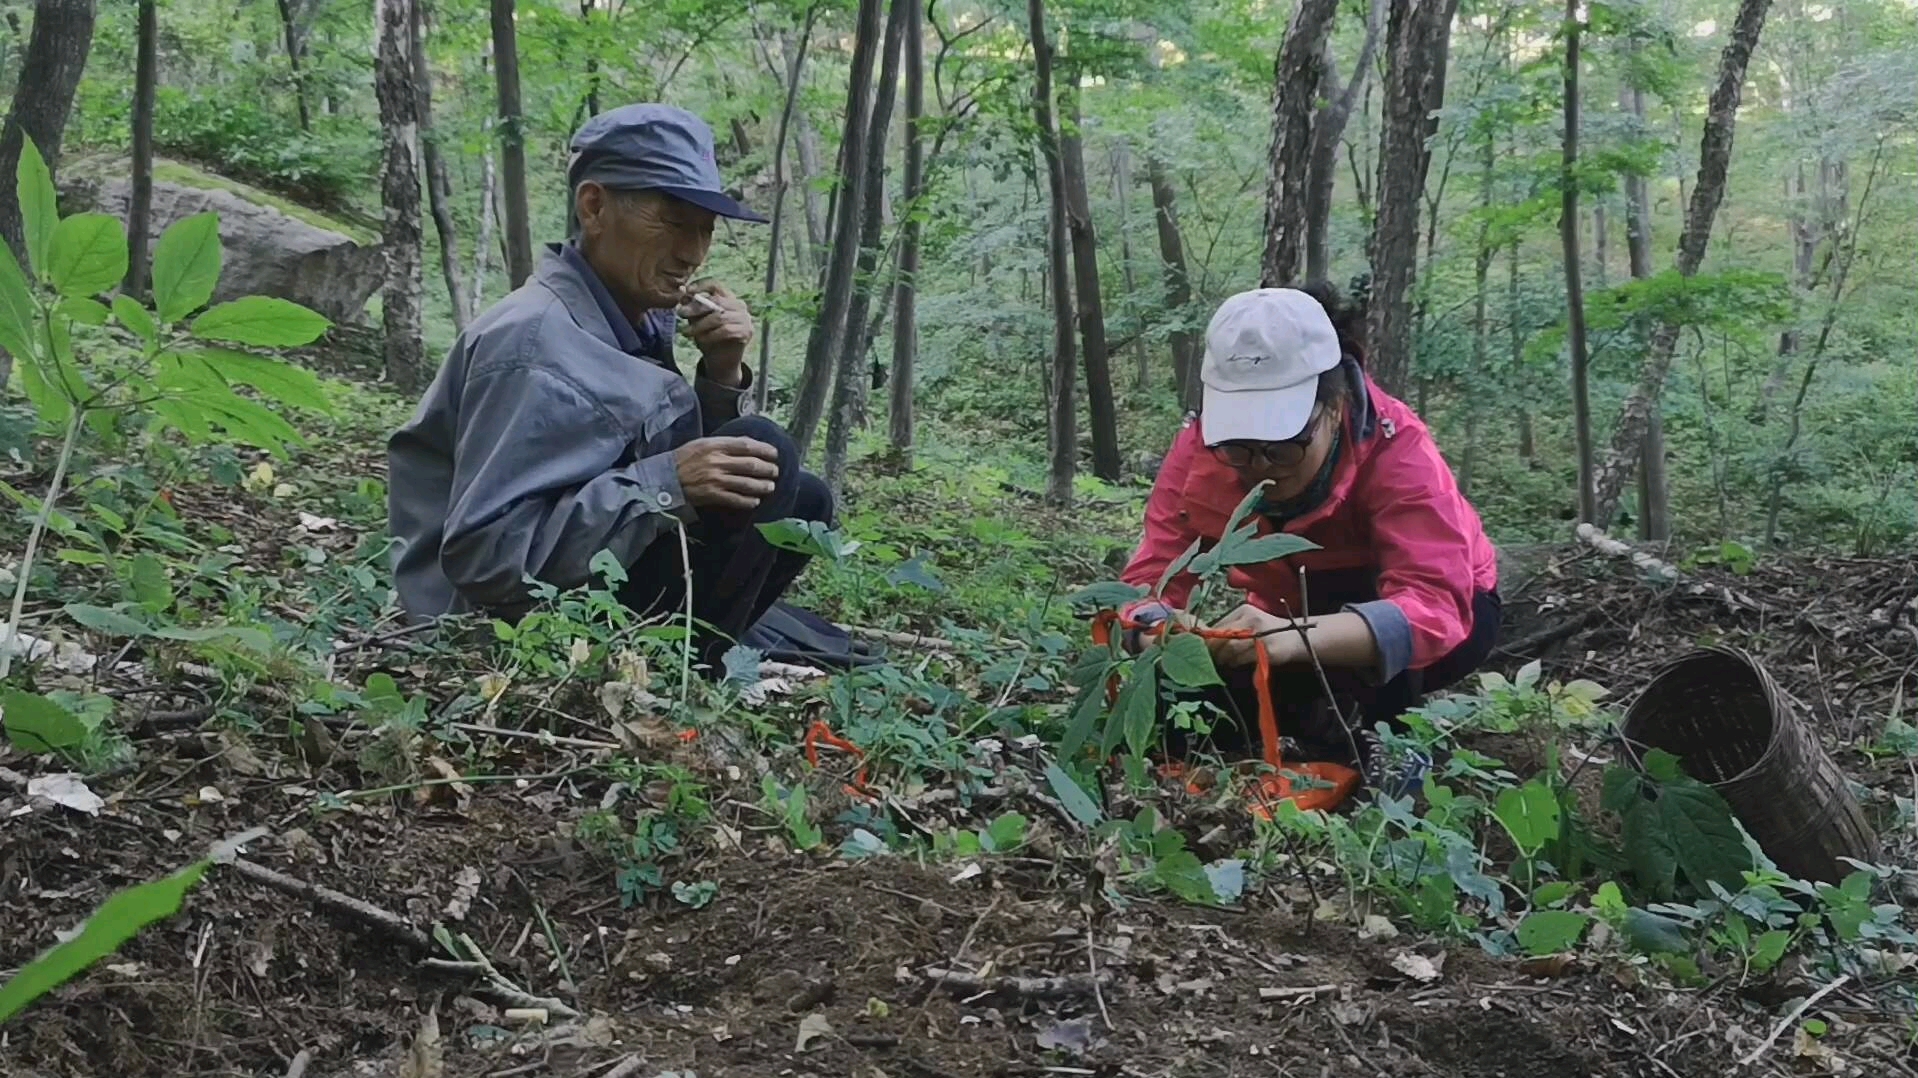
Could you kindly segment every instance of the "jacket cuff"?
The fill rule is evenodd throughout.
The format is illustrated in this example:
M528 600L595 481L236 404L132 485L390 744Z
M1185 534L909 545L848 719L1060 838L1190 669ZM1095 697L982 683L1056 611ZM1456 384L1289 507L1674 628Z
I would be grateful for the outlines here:
M668 451L638 460L632 466L632 476L637 490L638 500L648 512L671 514L688 521L693 519L692 508L688 503L678 476L674 452Z
M1411 624L1401 608L1390 600L1376 600L1349 605L1345 608L1363 618L1374 637L1379 656L1376 674L1379 683L1389 682L1409 668L1413 657L1413 640Z
M703 359L695 367L694 387L702 412L709 426L714 426L732 419L754 414L754 406L751 392L754 382L751 366L742 362L742 382L737 386L727 385L707 377Z

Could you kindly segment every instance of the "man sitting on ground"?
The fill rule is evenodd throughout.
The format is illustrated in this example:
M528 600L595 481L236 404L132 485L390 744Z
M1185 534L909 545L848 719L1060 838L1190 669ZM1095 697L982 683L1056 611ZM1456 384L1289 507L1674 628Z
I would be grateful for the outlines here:
M412 419L389 442L389 507L399 601L415 621L474 610L514 619L532 605L527 577L567 590L589 582L591 559L608 550L629 572L620 599L643 613L674 612L686 602L686 568L674 519L687 528L695 617L713 628L699 642L708 663L759 620L804 568L805 556L773 549L753 525L788 518L831 522L833 499L821 479L802 470L793 440L771 420L750 414L751 374L744 359L755 328L746 305L719 281L693 279L709 253L716 217L764 222L722 190L709 126L681 108L637 103L592 118L574 135L569 171L571 239L550 247L532 278L483 313L460 335ZM701 355L690 383L674 361L675 330L686 333Z

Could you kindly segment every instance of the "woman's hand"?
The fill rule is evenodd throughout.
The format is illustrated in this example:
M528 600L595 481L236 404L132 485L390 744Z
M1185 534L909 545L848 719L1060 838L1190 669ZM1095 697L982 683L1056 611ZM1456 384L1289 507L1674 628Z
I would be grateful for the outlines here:
M1220 667L1240 667L1253 665L1257 662L1258 650L1263 648L1276 659L1280 634L1270 632L1286 624L1284 619L1250 605L1242 605L1210 628L1219 632L1233 631L1247 633L1249 638L1237 639L1214 638L1206 640L1215 662Z

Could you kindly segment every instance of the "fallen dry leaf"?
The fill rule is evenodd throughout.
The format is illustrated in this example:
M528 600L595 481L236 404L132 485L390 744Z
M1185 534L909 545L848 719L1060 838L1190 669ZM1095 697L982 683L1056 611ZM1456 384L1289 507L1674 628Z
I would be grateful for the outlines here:
M28 783L28 796L39 798L90 815L97 815L106 802L86 786L80 775L72 773L60 773L33 777Z
M1380 915L1372 914L1365 917L1357 935L1363 941L1396 939L1400 932L1388 919Z
M439 1026L435 1010L429 1007L422 1017L420 1028L399 1069L399 1078L444 1078L443 1051Z
M1040 1031L1036 1039L1038 1047L1043 1050L1064 1052L1067 1056L1077 1057L1083 1055L1093 1047L1094 1040L1090 1019L1080 1018L1061 1022Z
M1436 960L1414 952L1401 952L1391 960L1392 968L1411 979L1422 984L1429 984L1439 979L1441 975L1443 956Z
M799 1024L795 1045L795 1052L805 1052L812 1043L822 1037L830 1035L833 1031L831 1024L823 1014L813 1013L805 1016Z
M338 528L339 522L334 518L318 516L302 511L298 514L301 529L314 533L334 530Z
M454 894L445 907L445 916L451 920L464 920L478 892L481 880L480 872L472 866L467 866L458 873L455 880Z

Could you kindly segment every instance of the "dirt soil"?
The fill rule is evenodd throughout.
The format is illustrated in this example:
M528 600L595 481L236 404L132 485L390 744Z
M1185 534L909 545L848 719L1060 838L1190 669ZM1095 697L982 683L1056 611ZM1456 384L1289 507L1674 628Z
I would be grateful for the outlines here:
M713 802L724 828L673 866L672 878L717 883L711 903L696 909L661 894L622 909L612 861L571 839L573 824L607 797L606 779L582 774L318 807L339 776L312 775L266 740L178 730L143 737L139 770L92 782L107 803L97 816L34 803L0 781L0 974L24 965L117 888L154 878L198 857L213 842L259 825L274 832L246 849L247 860L389 910L423 929L438 921L469 934L519 987L568 1001L583 1017L529 1023L482 999L471 976L422 969L424 954L371 924L216 866L174 918L157 924L0 1031L0 1076L250 1076L290 1074L308 1052L307 1076L855 1076L861 1078L996 1076L1616 1076L1684 1078L1742 1074L1914 1074L1907 1014L1882 1014L1865 994L1842 990L1821 1005L1836 1052L1793 1036L1789 991L1727 979L1702 992L1676 992L1636 967L1495 962L1477 953L1312 920L1316 901L1277 887L1250 893L1236 910L1136 899L1117 906L1085 883L1097 866L1014 856L924 865L891 856L857 862L788 853L750 791ZM1553 676L1594 676L1627 697L1662 660L1707 637L1734 640L1762 654L1855 773L1890 784L1854 747L1918 689L1918 635L1872 623L1872 610L1918 597L1918 567L1908 563L1785 568L1654 592L1602 558L1568 551L1511 590L1510 644L1582 617L1580 628L1505 664L1543 653ZM409 1051L438 1037L439 1069L408 1062ZM939 982L929 968L984 979L983 988Z

